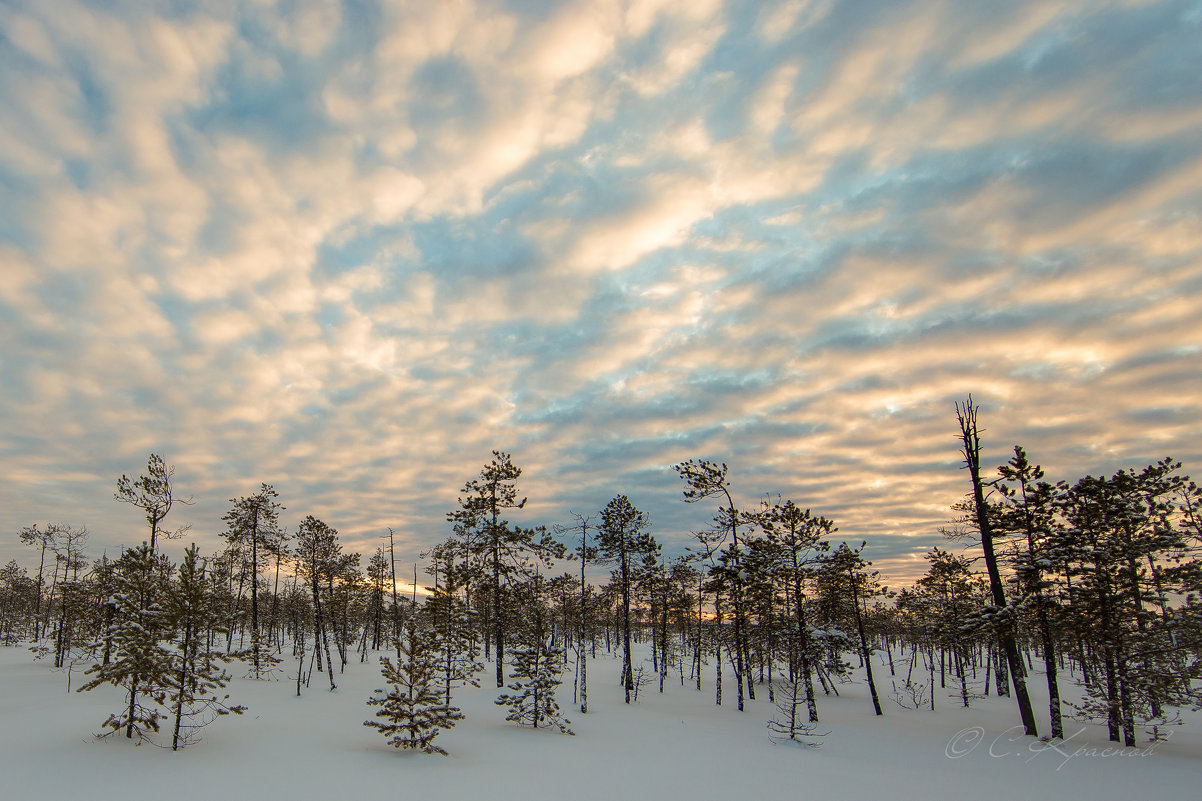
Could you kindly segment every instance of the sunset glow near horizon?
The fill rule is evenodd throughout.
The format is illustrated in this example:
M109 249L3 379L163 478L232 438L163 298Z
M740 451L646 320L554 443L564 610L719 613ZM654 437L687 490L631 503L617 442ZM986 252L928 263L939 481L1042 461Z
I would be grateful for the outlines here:
M336 528L347 548L368 555L396 529L399 562L446 538L460 488L499 450L513 454L529 504L510 518L521 525L567 524L623 493L652 518L652 533L677 554L707 525L716 505L684 505L673 464L694 457L728 463L736 501L749 508L778 494L831 519L892 582L914 578L969 485L960 460L954 404L971 393L980 405L986 466L1000 465L1018 442L1054 481L1142 466L1170 455L1202 477L1202 2L621 2L15 2L0 5L0 528L0 562L30 560L16 533L31 522L87 525L91 557L146 536L137 511L112 499L118 476L142 472L151 451L175 466L178 493L196 500L169 518L205 551L216 550L229 499L274 484L290 531L308 513Z

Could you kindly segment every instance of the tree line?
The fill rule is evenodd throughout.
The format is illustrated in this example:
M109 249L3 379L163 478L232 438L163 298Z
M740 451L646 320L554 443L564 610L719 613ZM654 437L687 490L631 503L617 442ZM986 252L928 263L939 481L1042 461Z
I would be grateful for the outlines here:
M115 498L143 512L147 541L112 560L85 557L86 529L63 525L30 525L18 534L39 556L36 575L13 561L0 570L0 640L27 643L56 665L85 668L82 692L107 684L123 689L125 704L102 724L109 734L154 741L162 723L170 724L172 749L186 745L212 720L244 709L222 694L235 668L251 679L286 679L300 696L316 677L334 690L348 662L379 658L386 687L368 700L376 715L366 722L396 746L445 754L433 739L463 717L453 703L455 688L478 683L487 662L508 721L572 733L558 699L571 686L573 709L588 714L589 661L612 654L626 704L675 682L701 691L708 684L719 706L732 691L737 712L763 692L772 707L771 735L808 743L820 734L820 703L859 675L879 716L890 700L900 707L931 710L949 685L966 707L983 693L1012 697L1027 735L1041 733L1027 684L1041 672L1049 693L1048 734L1062 739L1066 715L1105 724L1112 740L1131 746L1181 720L1178 709L1199 705L1201 492L1174 460L1053 485L1020 445L994 475L982 468L978 410L970 398L955 408L970 492L958 503L960 551L935 547L926 554L927 572L911 586L891 591L858 548L837 540L835 522L779 495L742 508L727 464L693 458L675 465L683 502L708 505L713 515L687 552L668 558L644 514L623 494L561 526L522 527L505 519L528 502L519 489L522 470L500 450L463 487L447 519L449 535L426 552L426 593L399 594L392 535L367 558L345 552L336 529L309 514L290 533L279 524L282 507L272 484L230 501L220 550L203 557L193 545L177 565L161 552L161 540L187 534L167 524L173 508L191 501L177 496L171 467L152 453L143 475L119 478Z

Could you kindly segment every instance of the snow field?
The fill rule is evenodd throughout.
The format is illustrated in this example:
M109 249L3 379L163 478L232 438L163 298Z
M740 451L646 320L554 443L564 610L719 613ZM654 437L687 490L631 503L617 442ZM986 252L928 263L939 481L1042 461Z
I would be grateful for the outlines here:
M733 675L724 678L724 707L714 705L713 664L707 666L700 692L671 675L661 696L653 685L643 688L638 705L624 706L619 684L620 660L601 653L589 665L590 713L582 716L571 702L571 665L557 696L577 736L505 723L489 665L480 674L482 689L458 688L454 700L468 718L436 740L451 757L396 751L363 722L375 714L365 700L382 683L375 659L348 664L333 693L324 674L316 674L299 699L286 675L296 664L285 659L279 682L235 679L227 689L233 701L250 707L243 716L222 718L201 732L203 741L178 752L92 735L122 702L120 691L107 687L81 694L82 668L73 670L71 695L66 692L67 675L19 647L0 647L0 797L156 801L225 798L295 801L383 798L458 799L667 799L677 801L732 799L990 799L1081 798L1093 801L1200 797L1202 786L1202 714L1185 712L1186 726L1172 728L1167 741L1126 750L1107 742L1105 728L1065 719L1067 742L1053 748L1021 735L1016 707L1010 699L977 699L969 709L959 707L958 684L936 691L937 711L900 709L892 699L888 663L875 667L886 716L874 716L861 670L853 670L854 682L838 686L842 697L818 696L824 736L816 749L770 741L765 724L775 711L762 684L742 715L735 710ZM1042 731L1046 731L1046 686L1037 670L1028 681Z

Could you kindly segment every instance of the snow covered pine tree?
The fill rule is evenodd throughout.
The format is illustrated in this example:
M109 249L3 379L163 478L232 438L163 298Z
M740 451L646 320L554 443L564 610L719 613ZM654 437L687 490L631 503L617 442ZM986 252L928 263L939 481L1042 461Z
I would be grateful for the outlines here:
M196 731L222 716L242 713L246 707L230 704L228 695L218 697L214 691L225 687L231 677L219 666L230 660L223 652L206 647L207 633L219 631L222 615L214 603L205 581L205 566L198 563L198 548L194 544L187 550L180 566L178 580L166 588L163 605L166 622L176 631L177 649L169 653L170 667L164 677L164 695L174 720L171 749L176 750L196 740Z
M430 633L420 630L414 614L405 623L405 641L398 644L398 651L401 655L396 664L386 656L381 658L383 676L389 687L388 693L381 689L367 702L369 706L381 706L375 717L382 719L365 721L364 725L377 728L395 748L419 749L426 753L447 755L446 751L432 742L437 735L463 718L461 711L445 702L439 680L439 651Z
M506 720L535 727L556 726L562 734L575 735L567 726L571 722L563 718L554 696L555 688L561 684L560 673L564 649L553 644L542 602L540 577L536 575L532 581L519 588L518 596L525 596L529 610L526 625L522 627L512 661L511 683L507 687L512 693L503 693L495 701L496 705L509 707Z
M165 614L160 604L163 584L159 563L147 542L138 547L128 549L115 564L116 589L110 601L116 612L110 633L112 653L108 663L92 665L85 673L96 676L77 690L89 691L103 684L125 688L127 698L123 712L110 715L103 725L111 730L99 736L107 736L124 729L126 738L143 740L158 731L161 714L157 708L166 701L165 687L172 663L171 654L163 642L169 633Z

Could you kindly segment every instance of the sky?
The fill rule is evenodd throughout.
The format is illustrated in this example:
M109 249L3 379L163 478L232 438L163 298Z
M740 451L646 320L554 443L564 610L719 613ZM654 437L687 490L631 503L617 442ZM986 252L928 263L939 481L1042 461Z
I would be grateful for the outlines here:
M1202 2L739 2L648 0L445 2L0 0L0 560L33 558L16 533L33 522L86 525L93 557L145 539L145 521L112 497L120 474L138 475L153 451L174 466L179 505L167 523L193 524L186 540L215 551L231 499L273 484L289 529L310 513L336 528L348 549L370 554L392 526L404 561L445 538L460 489L501 449L523 470L521 525L567 524L624 493L652 519L652 533L677 554L709 523L715 504L685 505L673 464L692 457L727 463L734 497L746 509L779 495L829 517L893 581L915 577L969 485L959 451L954 403L973 393L990 471L1019 443L1058 481L1179 458L1186 474L1202 474Z

